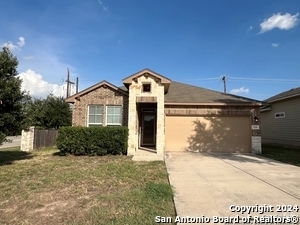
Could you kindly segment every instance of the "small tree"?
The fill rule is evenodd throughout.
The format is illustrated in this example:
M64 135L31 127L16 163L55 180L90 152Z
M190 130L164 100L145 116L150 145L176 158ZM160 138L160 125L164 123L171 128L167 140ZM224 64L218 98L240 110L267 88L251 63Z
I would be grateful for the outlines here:
M0 51L0 98L1 102L0 107L0 130L3 134L8 135L15 135L20 134L22 128L22 124L24 117L22 110L22 101L24 97L25 93L21 91L21 78L17 77L18 73L17 71L18 61L17 59L11 52L8 47L3 47L2 51Z
M56 97L50 94L46 99L31 99L26 108L26 121L27 127L32 126L47 128L53 128L57 129L62 126L70 126L72 119L72 113L68 103L67 103L63 97Z
M45 101L44 116L44 126L48 128L55 128L57 129L62 126L71 126L72 120L72 112L69 105L65 100L63 97L56 97L52 95L49 95Z

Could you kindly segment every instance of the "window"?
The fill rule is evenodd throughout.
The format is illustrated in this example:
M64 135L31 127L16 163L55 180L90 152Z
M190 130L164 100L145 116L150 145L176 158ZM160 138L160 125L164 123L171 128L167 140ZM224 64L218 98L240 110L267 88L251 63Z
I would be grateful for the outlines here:
M143 92L151 92L151 84L147 83L149 84L143 84Z
M285 118L285 112L278 112L280 113L275 113L275 118Z
M106 116L107 116L106 124L109 126L109 125L116 126L121 126L122 124L122 106L107 106Z
M88 108L88 125L89 127L94 126L102 126L103 124L103 106L101 105L89 105Z

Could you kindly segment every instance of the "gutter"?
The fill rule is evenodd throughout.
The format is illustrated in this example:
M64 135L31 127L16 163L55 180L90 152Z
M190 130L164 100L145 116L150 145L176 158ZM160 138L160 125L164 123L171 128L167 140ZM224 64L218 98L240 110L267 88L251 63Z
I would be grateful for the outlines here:
M179 103L165 102L164 105L174 105L191 106L261 106L264 104L260 103Z

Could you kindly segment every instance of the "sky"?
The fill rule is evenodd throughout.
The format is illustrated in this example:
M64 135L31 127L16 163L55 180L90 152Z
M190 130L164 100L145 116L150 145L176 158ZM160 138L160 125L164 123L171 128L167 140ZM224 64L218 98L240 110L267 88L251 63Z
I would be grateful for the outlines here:
M46 1L33 0L0 1L0 47L7 46L19 60L18 73L23 82L22 89L28 91L32 97L45 97L50 93L59 96L66 96L67 69L69 68L71 81L79 80L79 91L105 80L117 86L122 86L122 79L146 68L150 69L172 80L222 92L224 91L224 83L221 78L225 76L226 92L258 100L263 100L277 94L300 86L300 1L290 0L187 0L183 1L175 0L53 0ZM71 93L75 92L74 85Z

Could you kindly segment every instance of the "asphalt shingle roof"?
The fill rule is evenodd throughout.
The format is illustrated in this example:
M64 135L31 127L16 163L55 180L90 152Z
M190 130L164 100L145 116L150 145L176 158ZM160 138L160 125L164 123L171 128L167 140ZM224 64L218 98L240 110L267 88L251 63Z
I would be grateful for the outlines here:
M168 93L165 94L165 103L221 103L238 103L236 104L242 103L246 104L257 103L261 103L260 101L252 99L234 95L211 90L200 87L182 83L174 81L172 81L170 85ZM123 86L119 88L125 91L128 91L126 87Z
M259 103L260 101L255 100L243 97L225 93L215 91L208 89L187 84L179 83L181 82L172 81L170 87L169 86L169 91L165 96L165 102L168 103L251 103L255 102Z
M267 102L270 102L277 101L281 99L287 98L295 96L300 95L300 87L296 88L294 88L290 90L280 93L265 100L263 101Z

